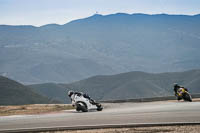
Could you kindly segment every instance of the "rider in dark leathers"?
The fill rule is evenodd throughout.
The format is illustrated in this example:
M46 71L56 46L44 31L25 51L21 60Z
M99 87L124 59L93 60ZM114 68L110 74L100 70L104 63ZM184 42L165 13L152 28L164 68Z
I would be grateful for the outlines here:
M188 90L188 89L184 87L179 86L177 83L174 83L174 89L175 95L177 98L177 100L181 100L182 98L183 97L179 97L178 94L178 89L180 88L184 88L187 92Z

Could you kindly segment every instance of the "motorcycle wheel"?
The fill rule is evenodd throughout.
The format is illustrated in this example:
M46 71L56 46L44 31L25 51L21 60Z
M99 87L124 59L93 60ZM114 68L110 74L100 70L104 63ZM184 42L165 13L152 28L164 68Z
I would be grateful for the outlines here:
M76 105L78 107L76 109L77 111L88 112L87 105L86 107L85 103L81 103L83 102L79 103Z
M187 101L192 102L192 98L191 98L190 94L186 93L184 95L184 100Z
M97 111L102 111L104 109L102 108L97 108Z
M178 95L177 99L178 101L182 100L182 97L179 97Z
M103 109L102 105L100 104L98 104L97 107L97 111L102 111Z
M76 111L80 111L81 109L78 107L76 107Z

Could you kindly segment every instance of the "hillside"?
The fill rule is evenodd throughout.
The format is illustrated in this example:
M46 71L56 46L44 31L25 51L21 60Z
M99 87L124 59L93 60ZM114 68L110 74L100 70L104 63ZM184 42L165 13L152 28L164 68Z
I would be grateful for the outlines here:
M50 99L34 92L31 88L25 86L19 83L2 76L0 76L0 105L16 105L33 104L56 103L56 101Z
M88 93L92 97L95 99L100 100L118 99L139 98L147 97L164 96L173 95L173 83L178 83L183 86L187 87L191 93L200 93L200 70L192 70L190 71L180 72L162 73L156 74L140 72L139 71L133 72L123 73L115 75L107 76L96 76L83 80L69 84L43 84L31 85L31 87L42 94L52 98L56 98L61 97L58 99L64 102L69 102L70 98L67 98L66 91L70 90L74 90Z
M45 96L58 101L62 101L62 102L66 103L67 100L69 103L69 98L67 96L67 91L66 87L60 84L52 83L45 83L43 84L38 84L30 85L27 87L33 88L34 91Z
M141 14L130 14L118 13L116 14L104 15L96 14L87 18L76 20L62 25L50 24L39 27L29 26L18 26L0 25L0 74L23 83L29 83L60 82L67 83L83 79L97 75L114 74L132 71L143 71L153 73L167 72L182 71L200 68L200 44L200 15L195 15L191 16L187 15L175 15L159 14L155 15Z

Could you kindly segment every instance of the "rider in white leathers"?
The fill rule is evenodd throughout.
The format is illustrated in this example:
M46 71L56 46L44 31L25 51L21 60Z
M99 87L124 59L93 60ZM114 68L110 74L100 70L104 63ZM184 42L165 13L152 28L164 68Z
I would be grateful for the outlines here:
M84 96L83 97L88 99L89 100L91 104L96 104L96 103L93 99L92 100L88 94L80 92L68 91L68 96L70 97L72 102L74 102L72 100L72 98L73 100L76 95L80 96Z

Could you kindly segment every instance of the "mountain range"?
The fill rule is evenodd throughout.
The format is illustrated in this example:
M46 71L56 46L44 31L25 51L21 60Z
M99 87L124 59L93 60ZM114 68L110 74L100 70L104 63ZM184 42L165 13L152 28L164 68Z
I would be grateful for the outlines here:
M185 15L176 15L158 14L154 15L142 14L130 14L119 13L115 14L105 15L96 14L87 18L72 21L63 25L51 24L38 27L32 26L20 26L0 25L0 75L8 77L25 84L42 83L46 82L69 83L97 75L107 75L127 72L132 71L141 71L153 73L182 71L200 68L200 15L195 15L191 16Z
M45 104L54 103L58 103L60 102L51 99L47 97L41 95L37 93L32 89L22 84L15 81L2 76L0 76L0 105L16 105L33 104Z
M67 93L70 90L87 93L96 100L112 100L141 98L158 97L165 96L174 95L173 86L174 83L178 83L178 84L187 88L190 93L200 93L200 70L189 70L191 71L178 72L156 73L148 73L137 71L130 72L113 75L103 75L91 77L87 79L82 80L68 84L49 83L29 85L28 87L32 88L38 93L53 99L60 101L64 103L71 103L70 98L68 98Z

